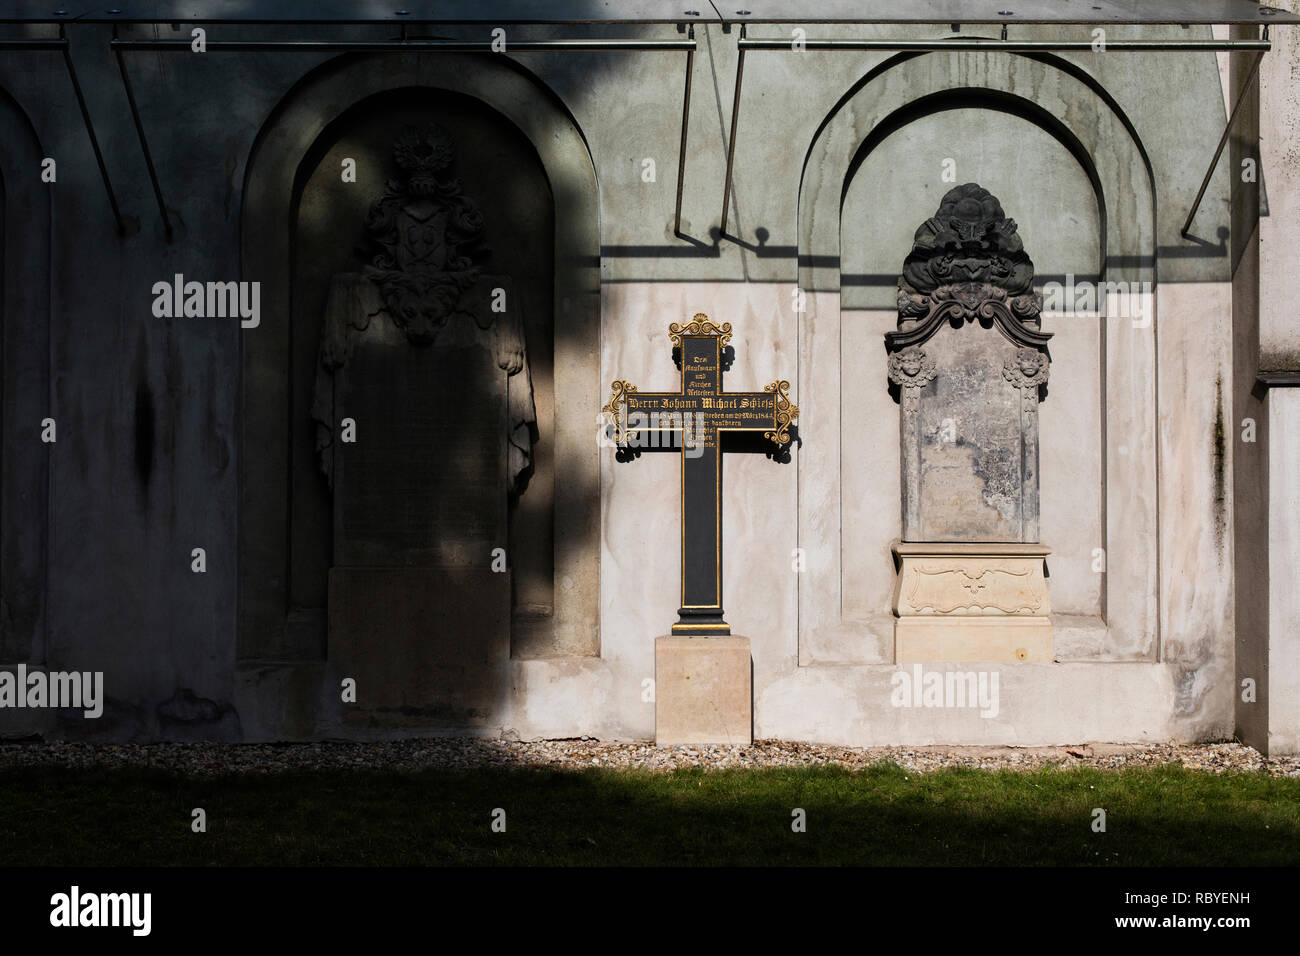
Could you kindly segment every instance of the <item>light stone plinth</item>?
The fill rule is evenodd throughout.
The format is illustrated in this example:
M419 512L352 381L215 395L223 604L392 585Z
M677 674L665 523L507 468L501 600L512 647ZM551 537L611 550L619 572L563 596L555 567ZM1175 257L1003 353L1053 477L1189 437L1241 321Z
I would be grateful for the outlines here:
M892 605L895 618L895 662L942 661L994 661L1049 662L1053 660L1053 632L1044 566L1050 549L1038 544L1006 543L894 543L893 548L899 571Z
M662 636L655 641L655 738L657 746L708 744L748 745L752 743L752 673L749 638L732 635L715 637Z

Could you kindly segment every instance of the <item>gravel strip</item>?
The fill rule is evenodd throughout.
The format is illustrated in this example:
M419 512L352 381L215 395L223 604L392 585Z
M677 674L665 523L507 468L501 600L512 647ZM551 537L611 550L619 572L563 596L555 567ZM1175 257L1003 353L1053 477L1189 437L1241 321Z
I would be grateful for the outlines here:
M517 768L580 770L592 767L667 772L686 767L727 768L793 767L836 765L855 770L879 761L892 761L916 774L948 767L1024 770L1076 766L1118 768L1176 763L1191 769L1217 773L1232 771L1259 772L1274 776L1300 777L1300 757L1267 758L1240 743L1128 745L1094 743L1068 747L890 747L856 748L762 739L749 746L685 746L658 748L649 743L605 742L590 738L534 741L484 738L440 737L364 743L337 741L283 744L174 743L112 745L80 743L0 743L0 770L22 766L55 766L76 768L149 767L205 778L230 773L258 774L306 770L383 770Z

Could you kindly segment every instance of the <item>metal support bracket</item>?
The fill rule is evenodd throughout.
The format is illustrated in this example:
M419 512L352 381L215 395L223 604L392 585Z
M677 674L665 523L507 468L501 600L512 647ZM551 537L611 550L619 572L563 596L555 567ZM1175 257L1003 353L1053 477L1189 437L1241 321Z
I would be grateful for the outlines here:
M1199 189L1180 233L1183 238L1190 238L1191 227L1227 143L1239 111L1243 104L1261 64L1265 53L1259 52L1256 56L1229 115L1225 127Z
M1011 53L1096 52L1091 41L999 41L971 39L931 40L899 40L805 39L797 45L803 50L840 51L944 52L993 51ZM797 48L789 39L748 39L742 24L738 41L737 68L727 154L720 236L737 239L727 234L732 189L736 139L740 110L745 52L749 50L791 52ZM1115 41L1106 43L1105 51L1136 52L1233 52L1254 51L1258 53L1252 72L1252 77L1264 55L1271 47L1266 30L1261 40L1217 41ZM1234 110L1183 232L1185 236L1209 182L1241 102L1240 97Z
M736 77L734 85L733 101L729 134L727 146L726 173L720 231L720 238L727 237L728 218L733 178L733 168L742 90L744 61L746 49L746 26L742 23L739 34Z
M403 32L403 39L383 41L209 41L204 48L209 52L264 52L497 53L492 41L434 40L406 40ZM646 51L687 52L688 58L685 98L689 110L690 84L696 45L692 26L688 40L651 40L617 39L511 41L506 52L571 52ZM167 238L172 239L172 230L148 142L122 54L129 51L190 52L191 45L189 40L123 40L116 37L116 28L109 47L117 58L122 79ZM676 220L679 234L682 182L684 172L687 116L684 114L679 160Z
M64 62L109 202L114 218L119 236L125 236L126 230L123 219L81 87L69 50L69 44L64 27L60 23L58 39L10 39L0 40L0 50L11 51L61 51Z
M170 242L173 237L173 231L162 194L159 181L140 114L121 49L116 47L117 40L115 26L114 37L110 42L117 62L132 118L142 149L148 173L163 224L166 241Z
M695 36L693 23L688 30L688 37L692 45L687 51L680 140L674 223L674 235L680 238L685 238L681 231L681 215L683 198L685 169L691 98L695 47L694 42Z

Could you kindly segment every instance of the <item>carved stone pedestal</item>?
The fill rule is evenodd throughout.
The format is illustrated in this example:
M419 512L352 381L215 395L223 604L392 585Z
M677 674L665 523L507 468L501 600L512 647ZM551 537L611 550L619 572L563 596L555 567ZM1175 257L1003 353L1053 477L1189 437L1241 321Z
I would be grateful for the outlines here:
M899 572L892 605L895 616L895 662L968 661L1049 662L1053 660L1053 635L1044 559L1051 550L1037 543L895 543L893 549Z
M731 635L711 637L663 636L655 642L656 746L726 744L749 746L752 742L752 674L749 638Z

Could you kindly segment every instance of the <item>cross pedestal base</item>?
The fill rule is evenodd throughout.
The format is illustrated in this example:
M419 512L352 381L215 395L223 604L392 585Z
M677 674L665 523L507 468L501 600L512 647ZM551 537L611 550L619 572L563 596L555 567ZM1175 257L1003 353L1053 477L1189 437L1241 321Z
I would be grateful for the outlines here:
M895 543L893 548L899 571L894 594L895 634L895 663L938 661L968 661L1049 662L1053 660L1053 629L1044 566L1049 549L1037 543Z
M662 636L655 641L656 746L724 744L749 746L752 742L752 670L749 638L732 635L711 637Z

